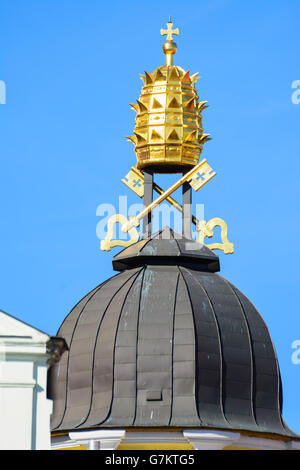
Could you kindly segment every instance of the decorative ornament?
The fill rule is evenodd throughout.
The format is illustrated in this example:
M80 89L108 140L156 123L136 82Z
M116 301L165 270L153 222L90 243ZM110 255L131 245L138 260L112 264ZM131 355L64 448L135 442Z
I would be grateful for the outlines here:
M139 214L128 219L123 214L116 214L109 218L107 236L101 242L101 249L107 251L116 246L126 247L138 241L139 237L136 227L140 226L140 222L150 216L155 207L165 200L177 209L182 212L185 219L194 223L198 232L197 241L203 244L206 237L212 237L214 228L220 225L222 243L216 243L205 246L211 249L219 249L227 253L233 253L233 244L227 240L227 224L221 218L213 218L208 223L204 220L200 221L191 214L185 214L187 204L180 204L170 196L175 191L182 186L183 192L188 190L190 195L191 188L197 191L213 178L216 174L205 159L199 162L203 144L210 139L209 134L203 133L201 112L207 108L207 101L199 101L195 85L199 77L197 73L190 76L189 71L184 71L181 67L173 65L173 57L177 50L177 46L173 41L173 35L179 35L179 28L173 29L171 18L167 24L167 29L161 29L161 34L168 37L163 46L163 50L166 56L166 65L158 68L151 74L147 72L141 76L144 84L140 97L136 103L130 103L131 108L137 113L134 133L126 138L134 144L137 157L137 165L133 166L122 182L138 196L149 202ZM148 196L145 198L145 172L152 173L183 173L182 177L167 190L161 188L151 179L150 190L148 185ZM120 222L122 232L129 234L130 240L113 240L114 226ZM153 188L159 195L153 202L152 195Z

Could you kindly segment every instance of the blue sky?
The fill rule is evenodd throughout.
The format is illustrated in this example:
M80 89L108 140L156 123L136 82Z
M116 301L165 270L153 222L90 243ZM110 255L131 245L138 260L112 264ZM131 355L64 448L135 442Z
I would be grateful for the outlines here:
M160 2L72 0L0 0L0 78L6 85L6 104L0 104L1 202L1 263L0 308L52 335L75 303L92 288L113 274L111 261L118 248L108 253L100 252L96 229L97 223L96 208L102 203L118 204L118 195L127 195L130 203L140 202L120 181L136 161L132 146L125 138L134 128L134 113L127 104L138 99L142 83L138 74L153 70L166 62L161 49L163 40L159 33L170 15L180 33L175 64L200 74L197 87L200 100L207 100L210 106L203 114L204 129L214 138L205 145L203 155L217 172L217 176L194 197L194 201L205 205L205 218L221 217L228 223L230 240L236 245L233 256L220 253L221 273L247 295L257 307L268 325L279 358L284 390L284 418L291 428L300 434L300 409L298 401L300 382L300 366L292 363L292 342L300 340L299 293L300 288L298 243L300 227L299 204L299 139L300 105L292 102L292 82L300 80L299 59L299 1L293 0L192 0L186 4L177 0Z

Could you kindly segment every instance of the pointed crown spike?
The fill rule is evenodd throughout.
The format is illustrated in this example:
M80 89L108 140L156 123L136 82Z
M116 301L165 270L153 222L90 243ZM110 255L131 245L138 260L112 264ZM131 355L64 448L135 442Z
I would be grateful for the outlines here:
M144 84L145 86L146 82L146 78L143 74L139 74L140 77Z
M137 101L139 108L140 113L144 112L148 112L148 110L146 106L139 100L137 98L136 102Z
M166 78L162 73L158 67L155 77L155 81L165 81L166 79Z
M186 71L184 75L181 79L181 83L186 84L184 83L189 84L191 83L190 74L189 76L189 71L190 70Z
M137 143L137 139L135 135L131 136L126 136L127 140L135 145Z
M193 96L192 98L187 101L184 104L183 102L183 107L188 110L191 111L193 111L195 107L195 101Z
M210 140L212 140L210 136L210 134L203 134L200 138L199 140L201 143L202 144Z
M139 144L143 144L143 143L147 142L147 140L146 136L141 134L142 133L134 132L135 135L137 139L137 143Z
M149 84L153 84L154 81L152 77L149 73L145 71L146 82L147 86Z
M207 108L208 108L207 101L201 101L203 102L199 102L198 107L198 112L200 112Z
M186 135L184 139L186 142L190 142L195 143L195 139L197 134L197 130L195 130L191 132Z
M194 86L195 84L199 79L201 77L197 75L199 75L199 72L196 72L196 73L190 76L191 81Z
M170 71L168 79L169 81L174 80L176 81L180 79L179 78L178 72L176 67L172 67Z
M132 109L136 112L140 111L139 110L139 108L137 104L135 103L129 103L129 104L131 108Z

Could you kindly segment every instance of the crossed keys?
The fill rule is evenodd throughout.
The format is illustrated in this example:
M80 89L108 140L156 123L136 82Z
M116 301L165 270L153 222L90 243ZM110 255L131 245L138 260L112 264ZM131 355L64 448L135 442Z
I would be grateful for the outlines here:
M173 206L182 212L183 208L178 202L171 197L172 193L185 183L188 182L193 189L197 191L201 188L216 175L205 159L204 159L184 175L168 189L165 191L154 183L153 188L159 195L156 199L147 206L138 214L134 217L130 217L129 220L122 214L115 214L109 219L108 224L107 236L101 242L101 250L108 251L115 246L121 246L126 247L138 241L139 237L138 232L135 228L139 226L141 220L163 201L166 200ZM203 243L204 237L213 237L213 227L220 226L222 230L221 235L222 243L217 243L206 246L212 249L219 249L227 253L233 253L233 244L228 241L227 236L227 225L222 219L218 218L211 219L207 224L205 220L199 221L192 215L192 221L196 226L198 233L196 241ZM144 174L135 167L132 167L130 171L122 181L127 186L136 194L142 198L144 194ZM115 223L121 223L121 231L129 234L130 240L113 240L113 231Z

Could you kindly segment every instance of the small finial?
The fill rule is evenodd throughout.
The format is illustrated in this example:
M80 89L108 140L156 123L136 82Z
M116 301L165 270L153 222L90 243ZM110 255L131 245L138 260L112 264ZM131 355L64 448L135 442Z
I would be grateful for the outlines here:
M177 50L177 46L175 42L173 42L173 35L179 35L179 29L177 28L173 30L172 27L173 27L173 23L171 21L171 16L169 16L169 21L167 24L167 29L161 29L160 32L162 36L167 36L166 41L163 46L163 51L166 55L166 65L168 66L172 66L173 64L173 56L176 52Z
M171 21L171 17L169 17L169 21L167 24L167 30L163 29L160 30L161 35L163 36L167 35L167 41L172 41L173 39L173 35L179 35L179 29L177 28L173 30L172 31L173 24Z

